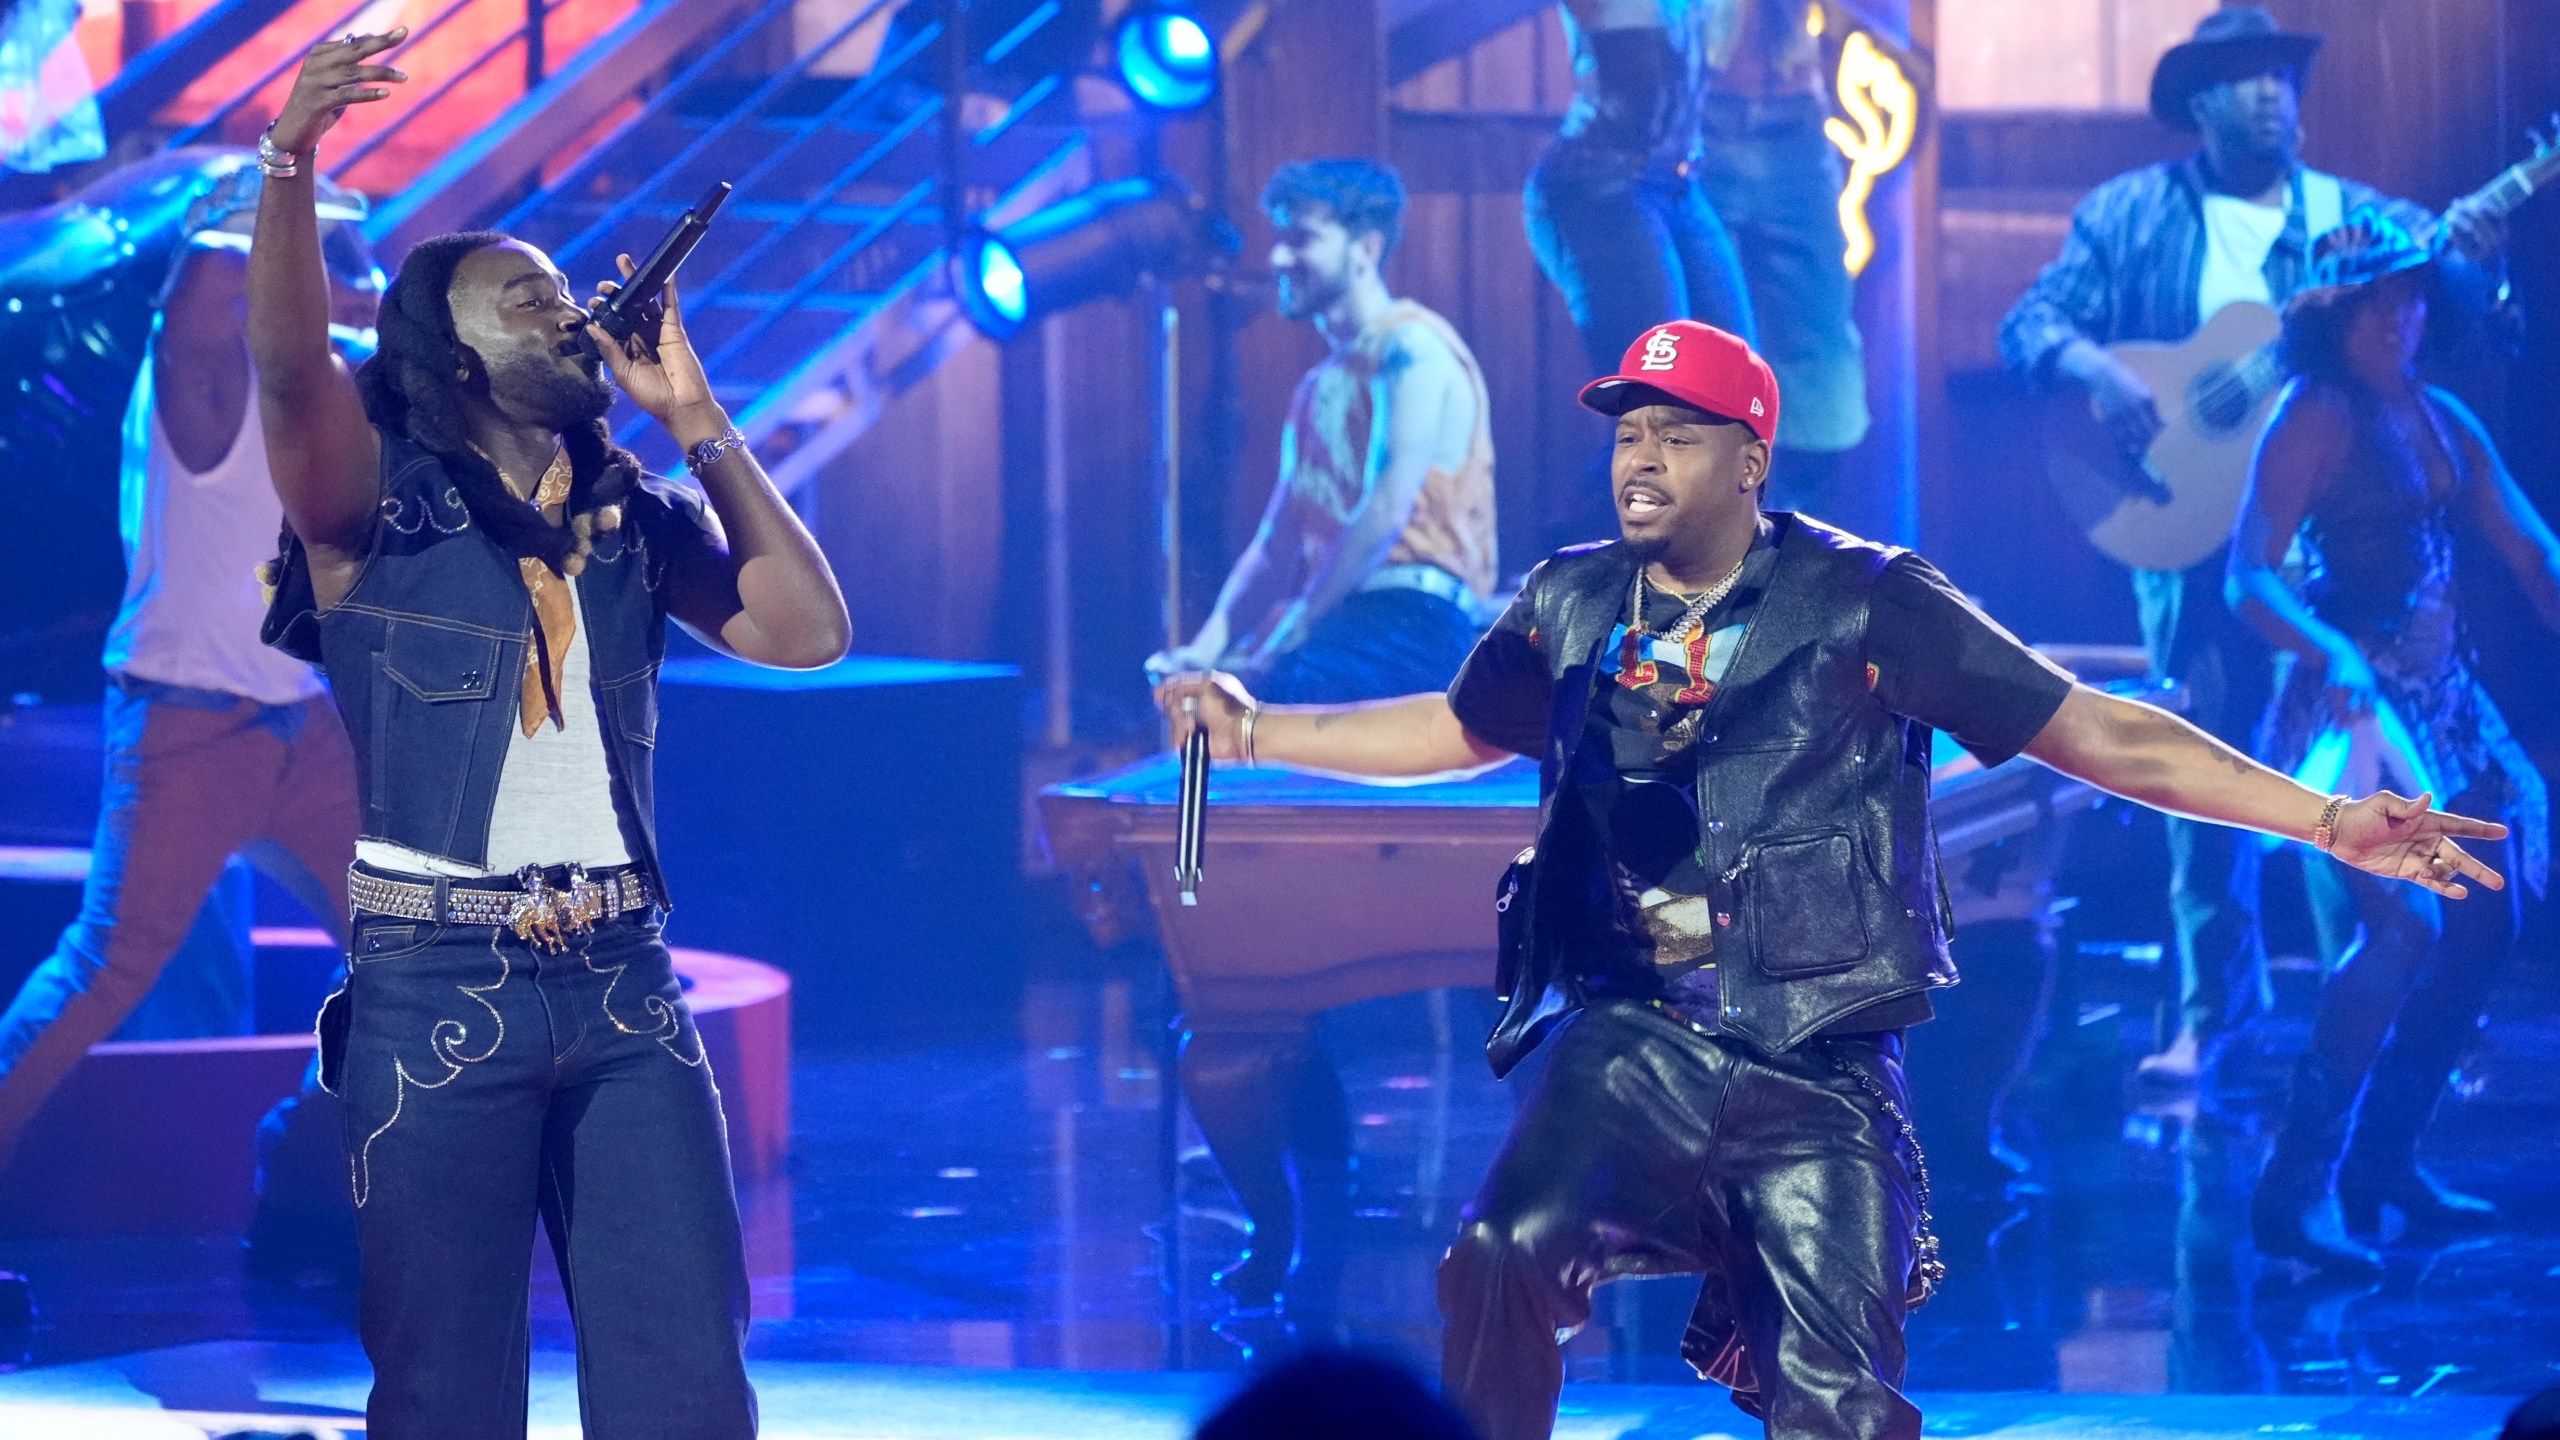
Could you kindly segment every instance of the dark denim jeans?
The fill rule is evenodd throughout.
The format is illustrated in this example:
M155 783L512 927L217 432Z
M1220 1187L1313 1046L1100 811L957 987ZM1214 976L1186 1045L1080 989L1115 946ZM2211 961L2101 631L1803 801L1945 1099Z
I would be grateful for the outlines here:
M749 1291L717 1091L655 919L637 913L603 923L563 954L538 953L502 929L359 916L347 988L323 1014L324 1063L342 1099L361 1253L360 1335L375 1371L367 1432L381 1440L504 1440L525 1435L531 1250L537 1212L549 1234L574 1314L583 1430L593 1440L718 1440L755 1434L756 1406L742 1363Z
M1851 449L1869 429L1862 340L1854 319L1855 285L1844 264L1845 240L1837 204L1845 179L1840 153L1823 131L1829 107L1813 96L1758 100L1714 94L1704 104L1700 185L1740 254L1758 332L1757 346L1779 379L1782 445L1793 451L1828 453ZM1788 509L1789 467L1782 462L1772 471L1773 502ZM1827 518L1833 509L1812 506Z
M1329 704L1389 698L1448 688L1483 630L1457 603L1416 589L1395 588L1356 592L1318 622L1299 647L1285 654L1254 687L1259 698L1270 703Z
M1615 373L1627 347L1655 324L1682 317L1702 320L1757 343L1753 309L1733 239L1700 185L1696 168L1570 142L1559 142L1537 163L1524 192L1524 216L1532 249L1543 271L1562 293L1594 376ZM1604 475L1567 470L1552 475L1539 502L1539 522L1549 547L1616 536L1614 504Z

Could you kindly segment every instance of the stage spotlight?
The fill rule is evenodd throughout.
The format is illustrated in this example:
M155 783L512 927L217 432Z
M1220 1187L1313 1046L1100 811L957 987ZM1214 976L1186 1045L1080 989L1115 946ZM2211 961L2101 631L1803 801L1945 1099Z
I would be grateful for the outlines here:
M1207 103L1216 92L1220 73L1216 42L1201 19L1181 9L1161 4L1141 4L1122 19L1115 35L1114 54L1121 81L1141 104L1160 111L1176 112L1193 110Z
M1240 249L1240 237L1195 194L1168 177L1140 176L1094 186L998 230L974 229L963 242L953 276L964 311L989 338L1006 339L1037 318L1130 290L1143 275L1165 278L1202 273L1224 262Z

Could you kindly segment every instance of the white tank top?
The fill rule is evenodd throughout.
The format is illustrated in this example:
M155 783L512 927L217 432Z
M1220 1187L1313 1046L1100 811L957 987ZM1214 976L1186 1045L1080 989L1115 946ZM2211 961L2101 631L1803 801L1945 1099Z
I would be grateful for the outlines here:
M577 584L569 586L578 608L578 625L564 660L561 693L565 730L546 722L529 738L519 723L510 725L509 742L490 824L486 865L478 866L379 840L359 840L356 859L375 868L394 872L473 878L510 874L529 864L549 866L575 862L590 869L630 863L617 817L611 777L592 691L587 618ZM511 680L521 695L520 676Z
M108 636L103 658L107 670L161 683L240 695L270 706L294 703L320 693L324 686L315 669L261 643L259 633L266 606L257 567L275 556L282 522L251 382L251 401L224 457L209 471L194 473L173 450L154 403L156 326L127 408L121 446L120 527L128 573L122 605Z

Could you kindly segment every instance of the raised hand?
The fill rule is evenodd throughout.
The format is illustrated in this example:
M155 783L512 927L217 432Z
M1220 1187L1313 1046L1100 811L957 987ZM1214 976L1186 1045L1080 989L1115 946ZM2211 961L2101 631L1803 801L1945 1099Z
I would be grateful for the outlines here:
M371 58L404 43L409 33L404 25L384 34L353 34L317 45L307 54L271 132L277 148L307 157L350 105L379 102L392 94L391 86L407 82L407 74L391 66L368 63Z
M2457 839L2502 840L2508 835L2507 826L2433 810L2431 794L2411 799L2387 791L2359 799L2340 809L2331 853L2341 861L2373 874L2415 882L2451 899L2465 898L2469 891L2460 881L2467 877L2498 891L2504 889L2504 876L2461 849Z
M598 324L588 323L585 333L601 352L619 384L636 405L672 431L687 412L717 410L714 392L685 331L676 283L671 279L666 288L664 311L654 340L635 332L628 341L618 341ZM619 282L602 282L590 310L621 289ZM637 267L629 254L617 256L618 270L626 281Z

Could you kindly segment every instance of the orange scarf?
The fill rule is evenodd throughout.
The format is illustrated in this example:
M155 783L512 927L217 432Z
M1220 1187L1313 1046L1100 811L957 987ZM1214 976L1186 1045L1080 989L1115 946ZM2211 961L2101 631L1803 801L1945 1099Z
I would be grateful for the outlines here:
M535 624L522 686L521 725L526 738L534 737L546 716L558 730L565 731L565 717L561 696L566 658L577 629L576 605L569 579L554 572L543 560L527 557L518 562L533 604ZM546 514L554 505L565 505L571 486L573 471L569 456L563 448L538 483L531 504Z

